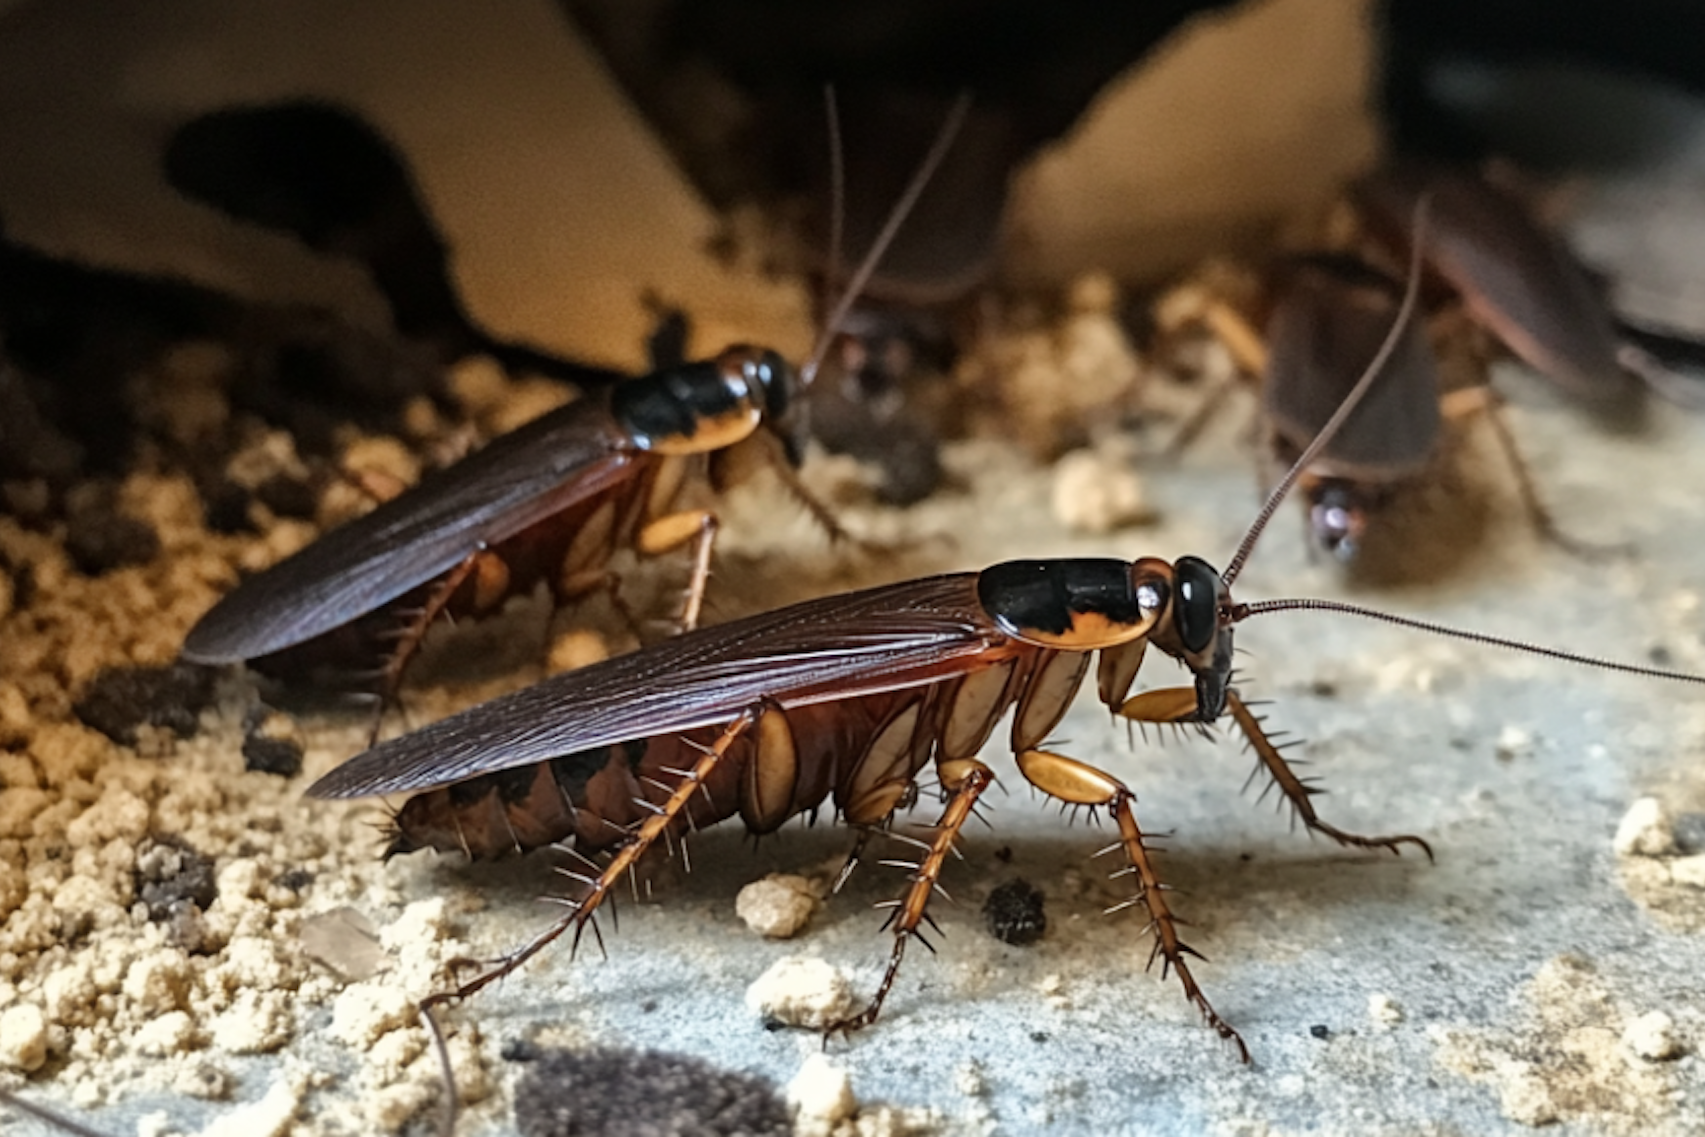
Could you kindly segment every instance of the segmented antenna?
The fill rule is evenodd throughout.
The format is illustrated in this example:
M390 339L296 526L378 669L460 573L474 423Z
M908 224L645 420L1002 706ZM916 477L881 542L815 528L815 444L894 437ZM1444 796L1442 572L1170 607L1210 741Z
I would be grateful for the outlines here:
M1270 493L1248 529L1221 577L1228 588L1235 580L1267 525L1302 474L1333 439L1356 408L1388 362L1411 319L1418 301L1422 271L1424 234L1430 195L1424 193L1416 203L1412 220L1412 247L1406 287L1401 306L1381 346L1348 395Z
M1615 661L1392 614L1379 610L1334 600L1305 598L1272 600L1238 604L1233 607L1232 621L1236 623L1253 616L1288 611L1324 611L1356 616L1443 636L1632 675L1705 685L1705 676L1689 673Z
M932 179L962 126L971 104L970 93L964 92L957 97L931 147L878 234L869 251L849 280L845 291L826 321L807 363L801 369L801 381L809 386L832 344L841 322L845 319L922 193Z
M832 83L824 86L824 101L830 161L830 207L828 245L825 278L824 311L831 309L830 298L839 279L843 252L845 211L845 187L844 148L840 125L837 97Z

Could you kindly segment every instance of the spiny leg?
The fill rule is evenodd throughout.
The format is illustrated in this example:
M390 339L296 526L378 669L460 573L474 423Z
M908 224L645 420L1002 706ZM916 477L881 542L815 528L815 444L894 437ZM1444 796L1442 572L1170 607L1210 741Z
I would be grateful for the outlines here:
M711 569L711 561L715 540L720 524L715 514L708 511L684 511L655 519L648 523L635 538L635 547L642 555L655 556L676 548L691 541L693 545L692 566L677 632L694 631L699 620Z
M1110 914L1140 903L1146 907L1150 917L1147 929L1155 935L1148 966L1158 957L1163 960L1163 978L1168 971L1177 972L1186 996L1221 1038L1235 1042L1244 1063L1250 1062L1250 1054L1239 1033L1214 1011L1190 972L1185 956L1205 957L1181 941L1177 928L1181 922L1171 911L1164 894L1172 889L1161 881L1132 809L1136 796L1116 778L1086 763L1048 751L1028 750L1016 756L1021 773L1035 787L1069 805L1108 809L1118 825L1121 841L1108 849L1123 848L1130 866L1114 876L1136 873L1141 887L1135 896L1108 910Z
M942 815L934 828L923 859L914 866L910 886L903 900L897 902L885 927L893 927L895 940L889 962L877 991L867 1007L859 1013L830 1025L825 1030L825 1039L837 1033L849 1033L871 1025L877 1018L883 1003L895 981L907 943L914 936L929 946L917 929L927 919L926 908L933 893L937 891L942 867L967 819L971 817L977 800L994 779L989 768L974 760L961 760L944 764L941 774L942 784L950 793Z
M378 699L369 733L368 744L370 748L377 744L385 713L396 702L406 668L418 652L431 625L445 610L451 598L461 586L480 566L481 560L486 554L482 551L473 554L461 561L434 585L425 602L400 630L395 644L380 672Z
M638 825L590 883L580 899L562 901L566 913L524 945L501 960L497 966L455 990L432 995L421 1003L422 1010L469 996L513 972L572 927L576 946L589 923L597 935L594 915L619 882L686 809L694 793L703 785L729 748L771 708L768 704L758 704L748 709L728 725L712 746L703 749L697 762L683 776L666 799Z
M1263 727L1261 720L1235 691L1228 693L1227 708L1271 778L1290 803L1296 817L1311 831L1320 833L1346 846L1361 848L1383 848L1400 855L1400 845L1410 844L1420 848L1432 862L1433 853L1428 842L1417 836L1366 837L1346 832L1320 819L1312 804L1311 797L1321 791L1296 774L1282 756L1281 747L1274 743Z

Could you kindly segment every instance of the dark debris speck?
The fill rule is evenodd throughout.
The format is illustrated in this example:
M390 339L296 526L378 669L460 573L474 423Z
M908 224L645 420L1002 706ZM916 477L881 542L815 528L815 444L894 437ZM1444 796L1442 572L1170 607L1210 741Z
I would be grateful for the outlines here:
M214 672L209 669L184 662L160 667L124 666L109 668L97 674L72 706L79 721L123 745L135 745L137 728L145 724L169 728L180 738L192 737L198 727L200 713L214 698Z
M1029 945L1038 941L1046 931L1047 921L1044 908L1045 898L1043 892L1021 878L1015 878L996 887L989 895L982 908L985 921L992 935L1000 941L1017 946Z
M594 1133L608 1137L720 1137L724 1135L785 1135L794 1132L789 1109L772 1083L751 1075L720 1069L699 1059L656 1051L595 1050L582 1052L555 1050L538 1053L516 1087L514 1108L517 1131L525 1137L562 1137Z
M229 535L255 531L249 514L251 495L245 487L228 479L220 478L203 487L201 492L205 522L210 531Z
M1330 1038L1331 1032L1328 1026L1324 1024L1316 1024L1309 1027L1309 1032L1312 1037L1319 1040L1326 1040Z
M148 906L150 919L156 923L176 918L179 904L187 903L205 911L216 899L218 891L213 860L176 836L151 839L138 850L135 874L137 897Z
M247 771L267 773L286 778L294 777L301 772L304 748L292 721L280 712L264 706L256 706L245 716L242 753Z
M302 868L296 868L285 871L274 878L277 885L290 891L300 893L310 886L315 879L315 872Z
M265 479L255 488L254 496L278 516L302 520L314 519L318 505L318 495L314 487L305 481L280 472Z
M89 576L97 576L121 567L148 563L158 555L161 547L158 535L149 522L115 511L92 509L74 513L68 520L65 541L66 551L78 571Z

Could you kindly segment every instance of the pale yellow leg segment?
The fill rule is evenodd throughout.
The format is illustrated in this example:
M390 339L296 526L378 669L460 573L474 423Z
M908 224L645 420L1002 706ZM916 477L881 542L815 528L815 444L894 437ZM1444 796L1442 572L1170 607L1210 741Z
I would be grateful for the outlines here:
M1025 778L1047 794L1073 805L1108 808L1119 828L1121 848L1140 883L1138 895L1108 911L1112 912L1140 903L1146 907L1150 918L1147 929L1155 935L1148 966L1158 957L1163 960L1163 978L1169 970L1177 973L1186 996L1220 1037L1235 1042L1244 1063L1250 1061L1249 1051L1238 1033L1215 1012L1196 983L1186 961L1187 956L1203 957L1182 941L1176 928L1180 922L1170 909L1165 895L1169 888L1160 879L1131 808L1136 797L1121 782L1102 771L1071 758L1045 751L1029 750L1018 755L1018 765Z
M690 541L694 542L693 563L679 625L682 631L691 631L697 626L710 573L712 552L719 523L715 515L707 511L684 511L659 518L646 524L636 537L634 546L642 555L653 556L681 547Z
M652 807L650 815L635 829L595 879L590 879L585 894L577 899L561 901L567 912L554 923L516 951L503 958L498 966L452 991L430 996L420 1004L422 1009L471 996L489 984L516 971L524 963L572 927L576 949L586 927L592 923L597 910L620 880L634 869L641 857L656 841L665 836L676 819L684 816L688 803L737 739L751 729L767 709L761 704L747 710L729 724L713 745L705 750L691 769L684 772L664 803Z
M1320 791L1298 776L1284 759L1280 747L1271 740L1259 719L1236 693L1229 693L1226 707L1273 781L1290 803L1296 817L1311 831L1320 833L1345 846L1370 849L1383 848L1400 855L1400 846L1407 844L1416 846L1432 860L1433 854L1429 844L1419 836L1366 837L1345 832L1319 818L1310 799Z
M976 760L960 760L943 764L939 771L942 784L950 795L943 813L935 828L924 859L915 866L906 896L894 910L889 922L895 932L895 943L883 978L873 999L861 1013L828 1026L824 1034L847 1033L864 1028L874 1022L896 978L908 939L918 935L918 927L926 917L927 904L936 889L944 862L981 794L994 781L992 771Z

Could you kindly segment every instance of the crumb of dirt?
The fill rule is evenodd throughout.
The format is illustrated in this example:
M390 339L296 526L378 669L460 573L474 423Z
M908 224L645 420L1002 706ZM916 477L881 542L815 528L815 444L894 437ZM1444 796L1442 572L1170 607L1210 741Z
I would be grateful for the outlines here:
M198 728L200 714L214 698L214 671L196 665L179 663L162 666L122 666L107 668L96 675L73 705L73 711L80 721L122 745L136 745L140 726L166 727L180 738L190 738Z
M291 1131L308 1089L308 1078L300 1072L291 1072L271 1086L259 1100L242 1106L218 1118L199 1132L198 1137L281 1137Z
M292 779L301 772L304 749L304 744L293 720L281 712L263 705L257 705L246 714L243 725L244 735L241 751L247 770Z
M1029 328L1006 333L983 349L987 360L967 360L967 367L983 367L1000 377L1003 397L1012 422L1026 425L1022 440L1037 456L1050 457L1095 438L1100 424L1108 423L1120 402L1128 398L1143 375L1141 362L1115 315L1119 302L1116 284L1104 274L1091 272L1073 286L1068 319L1057 328Z
M849 1016L857 1004L848 977L843 971L821 958L786 956L776 961L749 986L745 996L746 1006L764 1018L791 1026L820 1029Z
M343 990L337 997L329 1030L330 1035L356 1049L370 1049L384 1034L408 1027L416 1021L417 1014L415 1002L401 988L389 983L366 982L353 984Z
M1637 1017L1628 1023L1622 1034L1622 1041L1634 1055L1649 1061L1664 1061L1676 1058L1686 1051L1678 1034L1673 1018L1663 1011L1651 1011Z
M763 1079L718 1068L697 1059L655 1051L596 1050L581 1052L554 1050L536 1055L515 1089L514 1110L516 1128L523 1137L567 1137L572 1134L604 1134L610 1137L635 1137L670 1134L779 1136L793 1132L789 1111L772 1084Z
M743 887L735 898L736 914L754 931L769 938L790 939L803 930L820 903L809 880L802 876L787 874L772 874Z
M41 1008L31 1003L16 1003L0 1014L0 1064L27 1073L37 1070L45 1063L48 1053L48 1024Z
M203 911L211 907L218 894L213 860L181 840L173 838L155 838L145 842L137 853L135 869L136 897L148 907L149 919L158 922L171 920L185 901Z
M847 1071L833 1063L825 1054L809 1054L786 1088L787 1101L801 1116L801 1122L816 1121L832 1125L855 1115L858 1105Z
M1697 889L1705 889L1705 854L1697 854L1676 859L1669 863L1671 879L1677 884Z
M1016 878L1000 885L991 891L982 908L985 923L994 938L1011 945L1024 946L1039 941L1047 929L1044 892L1020 878Z
M1129 456L1099 448L1074 450L1064 455L1055 463L1052 474L1051 499L1054 517L1066 528L1093 534L1104 534L1121 527L1153 520L1153 514L1146 504L1141 480L1131 465Z
M1379 1028L1388 1029L1402 1022L1406 1016L1403 1006L1388 995L1376 992L1368 997L1368 1009L1370 1018Z
M1632 804L1619 823L1614 840L1615 851L1622 856L1660 857L1674 851L1673 829L1666 809L1658 799L1644 796Z
M1668 1065L1630 1061L1621 1026L1628 1019L1589 961L1566 954L1547 961L1522 990L1521 1008L1510 1025L1484 1029L1432 1028L1429 1033L1436 1045L1436 1060L1447 1069L1490 1086L1498 1096L1503 1116L1527 1126L1574 1122L1593 1132L1634 1134L1665 1129L1678 1105L1671 1092L1676 1084Z

